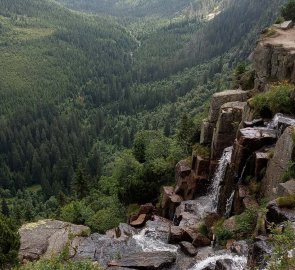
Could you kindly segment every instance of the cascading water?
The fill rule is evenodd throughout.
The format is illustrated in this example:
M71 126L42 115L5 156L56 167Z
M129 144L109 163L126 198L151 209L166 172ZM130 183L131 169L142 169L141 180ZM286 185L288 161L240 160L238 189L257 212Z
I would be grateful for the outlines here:
M215 265L218 260L231 260L232 262L231 269L234 270L243 270L246 268L247 262L247 258L243 256L239 256L230 254L225 254L221 255L211 256L206 259L201 261L196 264L190 269L188 270L201 270L206 269L210 267Z
M178 248L179 247L169 244L166 243L157 235L158 233L156 229L147 228L142 230L139 234L135 235L132 237L135 242L135 243L142 251L147 252L164 251L177 252ZM167 241L168 243L168 238Z
M228 217L229 217L231 212L234 198L235 192L234 190L231 195L227 200L226 207L225 216Z
M286 126L295 125L295 119L289 116L285 115L284 115L281 113L277 113L273 118L271 122L267 125L267 128L272 129L278 129L279 123L284 123Z
M225 175L226 169L231 160L232 150L233 152L233 147L227 147L229 148L225 148L222 156L219 162L219 164L217 169L213 178L210 194L209 195L211 203L212 204L211 209L213 212L217 212L217 208L219 199L220 188L220 184L223 180Z

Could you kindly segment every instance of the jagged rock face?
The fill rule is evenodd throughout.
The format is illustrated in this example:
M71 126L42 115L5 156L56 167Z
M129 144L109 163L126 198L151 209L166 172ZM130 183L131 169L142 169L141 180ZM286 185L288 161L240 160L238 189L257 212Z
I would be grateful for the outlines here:
M234 144L233 152L230 165L226 172L221 188L220 193L218 207L218 212L223 215L225 212L227 200L238 183L242 175L243 169L249 159L254 152L263 147L275 143L277 139L277 135L275 130L255 127L253 128L245 128L238 131L237 139ZM242 203L248 203L246 201Z
M236 90L225 90L227 91L220 92L213 95L211 101L209 114L208 119L204 120L202 124L201 133L201 138L200 143L203 144L211 144L213 135L214 129L218 120L219 114L221 108L225 103L237 101L244 102L246 102L249 96L249 92L248 91Z
M256 47L253 58L255 68L257 77L256 84L256 89L264 90L265 85L268 79L285 80L290 80L291 82L295 82L295 28L292 28L285 31L280 29L276 29L276 34L270 37L266 37L262 38Z
M282 178L284 174L287 170L290 162L294 156L295 152L294 153L295 147L295 143L293 139L295 132L295 127L288 127L284 132L282 136L281 136L276 144L274 152L273 157L269 162L267 167L266 174L262 182L262 194L267 197L271 199L276 197L275 190L281 181L282 183Z
M170 186L164 186L162 192L162 200L161 202L162 214L164 217L172 220L174 216L175 211L177 207L183 200L183 198L175 193L174 187Z
M245 102L230 102L222 105L219 114L218 120L214 131L212 144L211 149L211 159L216 160L220 159L225 148L231 146L235 140L237 131L240 123L242 119L243 111L247 103Z
M198 179L196 176L195 172L192 170L190 164L185 160L181 160L176 166L176 173L175 171L176 183L175 194L179 195L180 196L185 200L191 200L194 196L194 192L195 192Z
M69 242L75 249L74 243L76 238L82 235L85 236L90 234L90 230L88 227L80 225L76 225L69 223L56 220L41 220L41 221L34 223L25 224L19 229L19 233L21 238L21 246L19 252L19 256L21 260L27 260L31 261L40 259L41 257L45 258L49 258L53 255L59 254L66 246Z

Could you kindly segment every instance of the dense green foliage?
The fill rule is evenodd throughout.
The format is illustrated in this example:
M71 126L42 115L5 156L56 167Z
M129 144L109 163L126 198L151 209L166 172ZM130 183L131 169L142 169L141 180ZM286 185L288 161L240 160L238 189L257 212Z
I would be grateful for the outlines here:
M191 146L197 142L200 121L207 111L207 102L212 93L219 91L230 85L231 69L250 52L259 31L271 22L281 1L256 1L252 0L224 1L170 1L167 9L167 0L151 1L120 1L119 10L113 9L118 1L83 1L88 6L80 7L81 1L60 1L79 10L96 10L99 14L88 14L70 10L54 1L44 0L2 0L0 4L0 192L2 213L13 218L20 223L41 218L51 217L88 225L94 230L102 232L126 219L126 207L131 203L140 203L156 200L161 186L173 182L175 162L186 156ZM130 17L112 17L100 14L127 15Z
M251 101L251 106L253 106L257 113L262 113L266 110L270 111L273 115L278 112L290 114L290 113L294 112L294 108L292 98L292 94L294 91L294 85L284 82L272 85L269 91L254 96L254 97Z
M295 21L295 1L293 0L289 0L287 4L283 7L281 12L283 17L284 17L285 20L291 20Z
M19 236L17 232L17 229L11 220L5 217L0 213L0 269L4 269L8 266L17 262L18 251L20 244Z

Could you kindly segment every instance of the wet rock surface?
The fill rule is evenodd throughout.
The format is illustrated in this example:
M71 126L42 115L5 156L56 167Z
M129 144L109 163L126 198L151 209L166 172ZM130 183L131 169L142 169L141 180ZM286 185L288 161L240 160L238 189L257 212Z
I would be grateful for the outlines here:
M150 270L159 269L163 269L164 267L168 267L172 265L175 261L176 259L176 255L170 252L147 252L143 253L135 253L127 256L121 259L112 261L107 265L111 266L115 266L131 268L142 269Z

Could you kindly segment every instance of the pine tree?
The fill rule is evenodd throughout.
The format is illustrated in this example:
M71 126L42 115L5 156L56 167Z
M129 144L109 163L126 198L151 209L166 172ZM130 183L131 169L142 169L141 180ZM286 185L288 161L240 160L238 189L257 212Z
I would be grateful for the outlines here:
M81 199L88 195L89 191L89 179L85 171L84 167L80 164L78 167L76 174L73 180L72 187L72 193L76 195L78 199Z
M1 205L1 211L4 216L9 217L10 215L10 211L7 203L5 199L3 199Z

